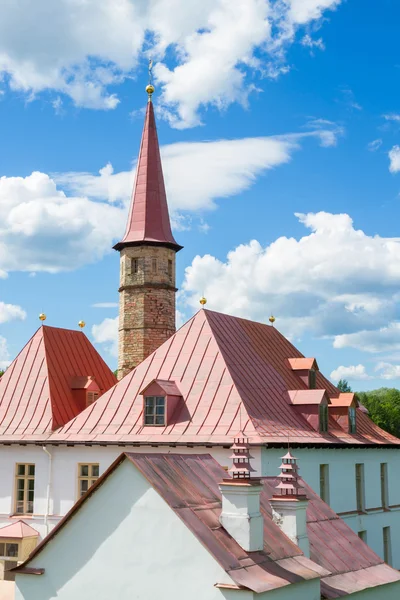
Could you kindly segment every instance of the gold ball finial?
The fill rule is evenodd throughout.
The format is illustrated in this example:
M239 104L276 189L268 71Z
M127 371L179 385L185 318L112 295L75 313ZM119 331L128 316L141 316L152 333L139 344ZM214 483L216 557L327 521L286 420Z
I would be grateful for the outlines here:
M199 301L202 306L204 306L207 302L206 298L204 296L202 297L201 297Z
M42 320L42 322L46 320L46 314L42 313L40 313L39 318L41 322Z
M272 314L269 318L269 323L270 321L271 325L273 325L276 319L275 318Z
M81 320L78 322L78 326L81 328L84 328L86 324L83 320Z
M146 91L149 97L150 99L155 90L154 86L152 84L148 84L146 87Z

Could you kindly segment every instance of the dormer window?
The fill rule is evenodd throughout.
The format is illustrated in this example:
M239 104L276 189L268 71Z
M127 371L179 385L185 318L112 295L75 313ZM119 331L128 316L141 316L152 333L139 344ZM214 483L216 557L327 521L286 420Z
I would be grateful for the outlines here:
M98 399L100 393L92 391L88 391L86 397L86 406L90 406L92 404Z
M357 432L356 421L356 409L354 406L350 406L348 410L349 434L350 433L354 434Z
M314 369L310 369L309 372L308 378L309 382L309 386L308 384L309 389L316 389L316 372Z
M326 404L320 404L319 407L319 429L321 433L326 433L328 430L328 405Z
M165 410L166 404L164 396L145 396L145 416L144 421L145 425L165 426Z

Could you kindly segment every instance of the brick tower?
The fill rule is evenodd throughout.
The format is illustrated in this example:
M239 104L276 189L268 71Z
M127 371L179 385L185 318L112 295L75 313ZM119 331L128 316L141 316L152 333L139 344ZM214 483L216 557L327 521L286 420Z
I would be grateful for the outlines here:
M153 86L149 84L146 89L148 93L148 102L136 174L127 226L123 239L113 247L120 252L120 281L118 379L122 378L156 349L175 332L175 262L176 254L182 247L175 242L171 229L152 101Z

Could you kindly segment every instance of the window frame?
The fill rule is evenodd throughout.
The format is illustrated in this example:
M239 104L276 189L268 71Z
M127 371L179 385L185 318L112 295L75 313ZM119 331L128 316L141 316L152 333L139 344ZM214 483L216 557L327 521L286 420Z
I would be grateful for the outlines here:
M5 540L4 542L0 542L0 559L13 559L18 558L20 550L20 547L18 542L17 541ZM10 546L16 546L17 550L16 554L10 554L8 548L6 548ZM4 547L3 550L4 550L2 553L2 546Z
M382 528L383 543L383 558L386 564L390 566L392 565L392 555L391 534L391 530L390 526L387 526Z
M151 270L152 274L156 274L157 272L157 258L154 258L154 256L151 260Z
M308 384L309 389L316 389L316 370L314 369L310 369L308 375Z
M139 271L139 258L135 257L132 257L131 260L131 275L137 275Z
M381 505L383 509L389 509L389 498L388 475L388 463L380 463L380 471L381 493Z
M144 397L143 420L144 426L165 427L166 425L166 413L167 401L166 396L149 395ZM163 418L162 422L156 422L158 417L162 417ZM162 407L163 411L157 413L157 409ZM153 406L150 406L150 400L154 400ZM154 409L150 411L151 408Z
M90 463L84 462L86 463L78 463L78 476L77 480L78 484L78 488L77 495L78 499L82 497L92 486L97 480L100 476L100 463ZM88 475L82 475L81 472L82 467L88 467ZM88 485L86 490L82 490L81 485L82 481L87 481ZM97 472L98 470L97 476L93 474L93 467L97 467Z
M367 530L361 530L359 531L358 532L358 537L363 541L366 543L367 543Z
M98 391L87 391L86 394L86 407L90 406L95 402L96 402L100 395Z
M350 406L348 410L348 433L353 434L357 433L357 424L356 409L354 406Z
M35 488L35 463L15 463L15 473L14 480L15 478L14 489L15 496L14 503L14 514L19 515L30 515L34 514ZM19 467L24 466L24 474L19 474ZM19 485L18 483L20 480L24 482L22 489L19 489ZM23 499L19 501L18 496L21 491L23 492ZM33 489L29 489L29 482L33 480ZM32 500L29 500L29 495L30 491L33 495ZM33 467L33 474L29 474L30 467ZM19 506L22 502L22 511L19 510ZM31 504L31 510L29 510L29 504Z
M329 464L320 464L320 497L325 503L329 505L330 500L329 477Z
M321 403L318 408L319 428L319 432L322 433L327 433L328 431L329 414L328 413L328 406L327 404L323 404Z
M365 513L365 484L364 463L355 463L355 475L356 497L356 508L359 513Z

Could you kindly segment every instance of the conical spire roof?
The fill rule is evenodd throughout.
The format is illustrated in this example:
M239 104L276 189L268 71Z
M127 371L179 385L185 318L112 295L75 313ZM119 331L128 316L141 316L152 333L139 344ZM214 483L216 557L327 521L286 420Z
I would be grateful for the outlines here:
M115 245L113 249L120 250L126 246L139 245L144 243L167 246L179 251L182 247L174 239L171 229L159 147L153 105L149 97L146 114L133 192L126 230L122 240Z

